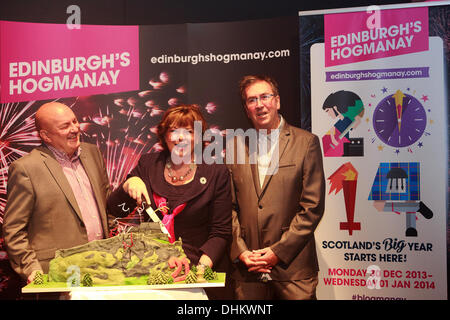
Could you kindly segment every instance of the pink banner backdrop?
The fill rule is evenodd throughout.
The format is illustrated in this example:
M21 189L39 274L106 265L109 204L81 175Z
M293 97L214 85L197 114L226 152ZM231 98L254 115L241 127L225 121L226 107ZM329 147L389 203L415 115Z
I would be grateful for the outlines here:
M327 67L375 59L424 51L428 51L428 6L418 8L405 8L393 10L381 10L369 12L364 11L325 15L324 20L325 42L325 66Z
M139 43L138 26L104 26L82 25L80 29L70 29L64 24L54 24L28 23L0 21L0 34L1 94L0 102L5 103L77 96L83 96L137 90L139 86Z

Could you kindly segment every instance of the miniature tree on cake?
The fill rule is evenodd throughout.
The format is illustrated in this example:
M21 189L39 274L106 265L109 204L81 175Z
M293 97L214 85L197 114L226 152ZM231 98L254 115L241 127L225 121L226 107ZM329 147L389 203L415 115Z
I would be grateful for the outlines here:
M91 275L88 273L87 273L83 276L82 285L85 287L92 287L93 285L93 281Z
M44 278L42 272L38 271L37 271L34 278L33 283L37 285L42 285L44 282Z
M197 276L196 272L195 272L191 270L186 277L185 281L187 284L196 283L197 283Z
M204 278L209 281L212 280L216 280L218 277L216 272L212 270L212 268L206 265L204 273Z
M170 276L161 271L152 271L149 276L147 283L150 285L155 285L168 284L173 283L173 278Z

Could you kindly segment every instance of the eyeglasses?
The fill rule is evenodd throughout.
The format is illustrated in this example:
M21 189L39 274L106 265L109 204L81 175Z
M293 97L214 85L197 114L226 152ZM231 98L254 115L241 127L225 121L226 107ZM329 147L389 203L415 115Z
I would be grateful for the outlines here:
M249 107L253 107L257 105L259 100L262 104L266 104L270 102L273 96L274 98L275 94L263 94L258 97L251 97L246 100L247 106Z

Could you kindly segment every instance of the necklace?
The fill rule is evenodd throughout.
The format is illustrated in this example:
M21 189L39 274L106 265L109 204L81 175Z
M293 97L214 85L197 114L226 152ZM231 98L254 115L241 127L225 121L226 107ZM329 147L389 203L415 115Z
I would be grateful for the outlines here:
M180 177L175 176L172 170L172 164L169 159L166 163L166 166L168 170L168 175L171 179L172 182L175 183L179 181L184 181L184 180L191 172L195 167L195 164L191 163L188 170L185 173L185 174L178 176Z

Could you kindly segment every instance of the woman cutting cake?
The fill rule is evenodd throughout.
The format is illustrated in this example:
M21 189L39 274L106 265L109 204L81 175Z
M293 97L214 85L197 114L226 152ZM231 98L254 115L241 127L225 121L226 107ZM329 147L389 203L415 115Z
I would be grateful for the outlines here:
M129 208L133 208L145 201L158 215L168 232L169 241L173 242L181 237L183 248L192 265L201 265L208 266L219 272L229 272L230 264L228 255L231 238L231 192L229 172L223 164L207 164L194 158L194 149L198 151L201 141L194 141L194 122L199 121L202 126L201 138L207 128L207 124L198 107L194 105L183 105L169 108L158 125L158 137L163 148L162 152L143 155L136 166L129 174L126 181L113 192L108 200L108 212L116 216L122 214L121 209L125 203ZM210 288L205 290L210 299L232 299L228 285L224 288Z

